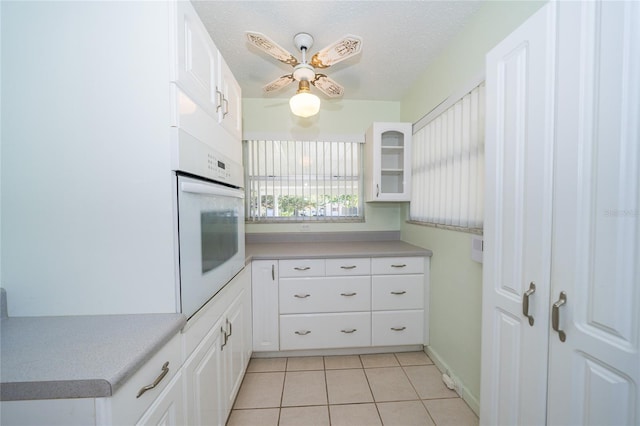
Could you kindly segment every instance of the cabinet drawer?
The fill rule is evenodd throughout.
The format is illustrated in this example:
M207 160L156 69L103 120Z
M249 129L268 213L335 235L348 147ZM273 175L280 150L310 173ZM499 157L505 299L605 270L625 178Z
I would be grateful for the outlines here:
M402 275L396 276L388 275L372 276L372 310L379 310L424 309L424 275L419 274L417 275Z
M424 257L385 257L381 258L373 258L371 264L372 274L376 275L389 274L417 274L424 273L425 263Z
M143 415L143 414L160 394L182 366L181 334L177 334L148 361L130 378L125 383L111 398L112 416L112 424L132 424ZM168 371L156 387L145 392L140 397L136 396L142 388L153 383L163 372L162 368L168 361Z
M365 311L370 310L370 303L371 297L369 276L356 277L316 278L302 278L282 279L280 283L279 298L280 314L300 313L344 312Z
M362 275L369 275L371 270L371 262L369 258L353 258L349 259L326 259L326 275L329 276Z
M295 259L293 260L279 260L279 277L293 277L314 276L316 277L325 275L325 259Z
M424 320L424 310L412 310L410 311L394 311L372 312L372 345L377 346L396 345L423 344Z
M370 346L371 342L371 314L367 312L360 312L356 313L324 314L280 315L280 346L282 350L332 348L342 348Z

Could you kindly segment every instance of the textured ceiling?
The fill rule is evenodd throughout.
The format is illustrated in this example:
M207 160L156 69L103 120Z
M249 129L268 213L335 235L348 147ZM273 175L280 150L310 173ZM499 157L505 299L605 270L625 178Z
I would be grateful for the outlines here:
M263 33L299 59L300 55L293 43L293 36L300 31L310 33L316 41L310 51L311 55L349 33L363 38L362 53L326 69L326 74L345 87L344 99L399 101L434 58L481 6L481 1L233 1L192 0L194 6L242 88L243 97L256 98L289 97L295 93L295 85L290 85L276 93L264 94L261 89L265 84L291 72L292 68L265 54L247 42L244 32L248 30ZM311 88L322 97L318 90Z

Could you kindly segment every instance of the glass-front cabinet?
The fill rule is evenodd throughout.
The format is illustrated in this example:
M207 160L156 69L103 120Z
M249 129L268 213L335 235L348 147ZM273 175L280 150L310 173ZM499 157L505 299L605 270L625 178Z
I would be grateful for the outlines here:
M367 202L378 201L410 201L411 179L411 157L412 123L386 122L376 122L367 130L365 148L365 196Z

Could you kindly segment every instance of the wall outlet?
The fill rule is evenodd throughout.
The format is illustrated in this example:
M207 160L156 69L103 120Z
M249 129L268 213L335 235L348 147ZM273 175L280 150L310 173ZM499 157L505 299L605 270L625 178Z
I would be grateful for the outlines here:
M311 230L311 228L309 224L302 224L300 228L300 231L305 232L307 232Z

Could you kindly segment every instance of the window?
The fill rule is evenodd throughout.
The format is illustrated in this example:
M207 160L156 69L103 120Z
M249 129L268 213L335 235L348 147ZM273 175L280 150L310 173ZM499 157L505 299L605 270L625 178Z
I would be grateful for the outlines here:
M246 183L246 213L248 221L266 222L283 221L363 221L362 195L362 144L358 142L296 141L268 140L246 140L244 144Z
M481 230L483 224L484 150L484 83L458 99L441 113L442 107L434 114L430 114L414 126L412 177L412 197L410 207L410 221L473 231ZM419 130L415 129L419 124L425 124Z

